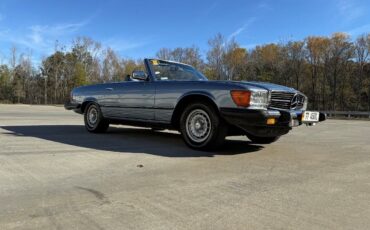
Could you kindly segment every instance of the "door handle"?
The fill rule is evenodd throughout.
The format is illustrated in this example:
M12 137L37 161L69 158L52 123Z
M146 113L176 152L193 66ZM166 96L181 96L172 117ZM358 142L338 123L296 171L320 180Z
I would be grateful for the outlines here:
M113 88L105 88L106 90L113 91Z

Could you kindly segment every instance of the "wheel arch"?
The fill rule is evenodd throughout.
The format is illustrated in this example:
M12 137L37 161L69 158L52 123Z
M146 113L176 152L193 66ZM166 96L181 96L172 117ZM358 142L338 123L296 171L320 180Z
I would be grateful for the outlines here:
M171 123L177 130L179 127L181 115L185 108L190 104L196 102L202 102L208 104L214 108L219 113L219 109L216 102L215 101L214 97L212 95L205 92L192 92L184 95L179 99L175 107L171 120Z
M91 103L95 103L98 104L97 101L97 99L92 97L87 97L89 98L84 99L83 103L81 105L81 113L84 113L87 105Z

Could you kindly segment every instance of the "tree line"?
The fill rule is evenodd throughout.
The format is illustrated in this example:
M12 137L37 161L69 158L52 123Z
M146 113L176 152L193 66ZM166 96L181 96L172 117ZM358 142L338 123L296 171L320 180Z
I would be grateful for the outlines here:
M202 52L197 46L172 48L161 48L156 54L157 58L182 62L192 65L204 73L211 80L262 81L285 85L296 88L306 94L309 98L309 108L317 110L345 110L370 111L370 34L366 34L353 38L344 33L335 33L330 36L309 36L302 40L258 45L250 49L243 48L235 39L228 39L220 33L208 40L208 48L206 52ZM61 104L67 99L72 88L83 85L124 80L134 69L143 69L143 61L120 57L117 52L110 48L103 48L100 43L86 37L74 39L69 49L57 43L54 53L44 58L40 65L32 64L32 55L20 53L16 47L11 48L7 64L0 64L0 103L51 104Z

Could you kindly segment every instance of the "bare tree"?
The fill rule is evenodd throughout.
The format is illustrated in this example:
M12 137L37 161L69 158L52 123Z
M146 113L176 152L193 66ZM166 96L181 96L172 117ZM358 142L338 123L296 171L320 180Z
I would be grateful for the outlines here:
M291 67L293 78L294 76L294 84L296 89L299 90L300 88L300 84L301 80L304 70L305 59L306 53L304 47L305 43L302 41L292 41L287 43L287 53L290 67Z
M357 99L356 110L359 110L361 102L361 90L363 90L363 85L367 83L364 82L365 78L365 73L364 69L368 61L369 61L370 35L366 35L364 34L360 36L359 36L356 41L354 45L355 54L358 68L357 67L357 72L354 83L353 87L357 93Z
M220 33L208 41L209 49L207 53L208 68L210 69L209 73L210 77L216 79L221 80L225 79L225 74L223 70L223 65L225 50L225 45L226 41L225 37L221 34Z
M341 70L345 67L346 62L352 57L352 47L350 42L349 41L349 37L347 34L341 33L334 33L330 39L331 43L331 56L332 62L331 60L332 78L332 110L336 110L337 99L338 79L341 74L342 74ZM342 82L338 82L343 84L343 80Z
M208 41L209 48L206 52L206 57L202 58L200 49L194 45L190 47L162 48L156 53L158 58L183 62L194 66L204 72L210 79L225 80L254 80L265 81L295 87L310 97L310 109L326 110L331 109L370 110L370 35L366 34L358 37L353 43L348 35L341 33L336 33L331 36L310 36L303 40L259 45L248 51L240 46L235 39L227 39L221 34L217 34ZM123 58L113 49L102 49L101 44L87 37L79 37L73 41L70 49L56 41L55 52L43 59L39 67L32 64L32 54L26 55L19 55L19 50L14 46L10 51L8 65L4 64L0 65L0 101L27 103L62 103L73 87L101 82L120 81L134 70L144 68L142 60Z
M168 48L162 48L156 53L156 57L163 60L170 60L172 57L172 50Z
M122 81L124 78L124 66L121 59L118 56L111 48L108 48L105 52L105 54L103 62L103 69L102 67L104 83L105 82L112 81Z
M246 49L242 48L240 48L239 44L233 39L229 41L226 47L225 52L223 57L224 61L225 69L225 73L227 77L227 80L240 80L244 77L241 75L245 72L242 68L246 67L247 61L247 54Z

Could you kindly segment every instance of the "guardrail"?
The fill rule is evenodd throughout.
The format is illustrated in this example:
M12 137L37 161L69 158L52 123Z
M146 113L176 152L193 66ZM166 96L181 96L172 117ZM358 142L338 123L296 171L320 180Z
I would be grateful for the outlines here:
M327 117L338 117L355 118L369 118L370 120L370 111L363 112L361 111L320 111L323 113L327 114Z

